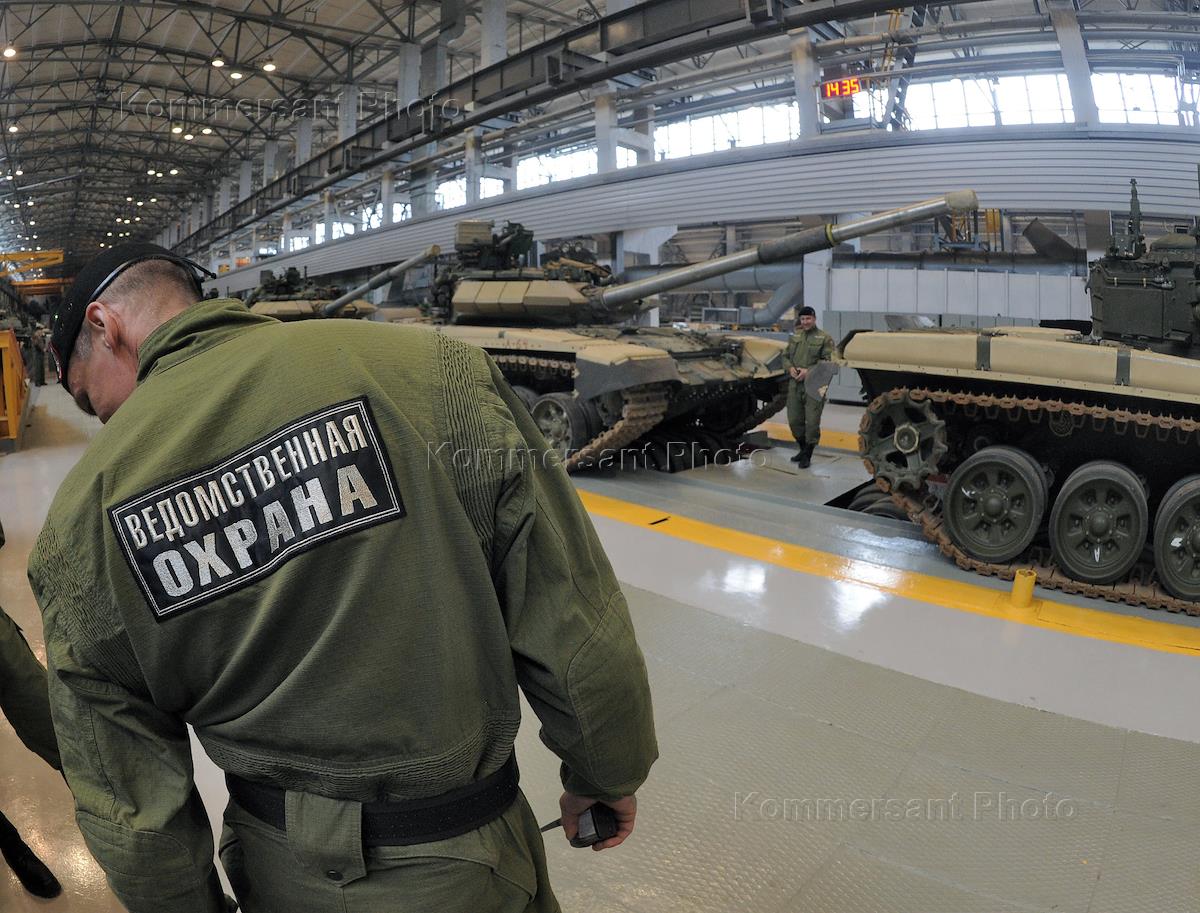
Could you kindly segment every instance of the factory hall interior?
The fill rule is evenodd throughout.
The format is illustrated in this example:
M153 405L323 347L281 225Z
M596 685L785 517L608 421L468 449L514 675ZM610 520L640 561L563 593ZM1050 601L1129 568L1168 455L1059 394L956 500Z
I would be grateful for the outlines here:
M0 912L33 913L1200 913L1200 4L1173 0L670 0L15 0L0 7Z

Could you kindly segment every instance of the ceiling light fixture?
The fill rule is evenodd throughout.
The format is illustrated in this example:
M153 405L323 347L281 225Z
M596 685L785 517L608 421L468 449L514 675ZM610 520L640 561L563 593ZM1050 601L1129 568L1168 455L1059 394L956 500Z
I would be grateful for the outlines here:
M176 168L172 168L169 172L170 175L174 176L179 174L179 170Z
M215 68L220 68L225 66L225 61L220 57L216 57L211 61L211 65Z
M213 131L211 127L206 126L201 129L201 133L205 135L211 135Z
M144 201L139 200L136 204L139 207L144 206Z
M266 60L262 65L262 69L267 73L274 72L277 68L275 63L271 60Z
M23 175L24 174L23 170L18 168L15 172L15 175L19 177Z
M232 71L230 74L230 78L234 80L239 80L243 78L243 74L239 71Z
M8 133L16 133L19 131L19 127L15 124L11 124L8 128Z
M163 176L163 172L159 171L155 173L156 178L162 178Z
M126 202L133 202L133 198L131 196L127 196L126 198Z
M183 138L187 141L191 141L195 138L194 134L190 132L184 134Z
M10 45L5 47L2 53L4 58L11 59L16 56L17 50L12 46Z
M149 201L151 203L155 203L157 202L157 198L155 197L151 197Z
M154 175L155 173L155 168L151 168L147 170L147 175Z

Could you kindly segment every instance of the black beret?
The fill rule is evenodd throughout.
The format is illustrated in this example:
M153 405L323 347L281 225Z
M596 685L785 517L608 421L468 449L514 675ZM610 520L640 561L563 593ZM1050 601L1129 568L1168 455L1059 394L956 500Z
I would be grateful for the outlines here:
M816 316L816 313L813 307L807 305L800 308L797 313L797 316Z
M148 260L159 259L178 264L187 270L195 283L197 294L201 293L201 277L216 278L211 271L158 245L141 242L130 242L107 249L95 257L84 266L52 317L50 347L55 360L59 381L66 389L68 363L84 320L86 308L126 269L137 263Z

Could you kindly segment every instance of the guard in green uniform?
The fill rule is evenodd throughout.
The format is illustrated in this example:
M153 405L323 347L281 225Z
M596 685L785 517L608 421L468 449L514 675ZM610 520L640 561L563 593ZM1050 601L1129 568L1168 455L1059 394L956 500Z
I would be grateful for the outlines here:
M193 782L186 723L227 776L231 794L220 855L246 913L413 910L556 911L537 822L519 790L513 749L522 690L542 722L542 739L562 760L564 830L572 837L584 808L600 800L617 810L618 834L598 847L618 845L633 829L637 791L657 754L646 673L622 593L574 488L524 408L485 354L426 328L331 320L282 324L228 299L199 301L198 267L151 244L115 247L82 270L56 321L52 341L62 381L78 403L106 423L60 489L30 559L29 577L43 611L51 674L51 706L81 830L119 898L134 913L220 913L225 907L211 861L211 834Z
M20 629L4 611L0 608L0 709L24 744L56 769L62 769L48 703L46 672L32 652ZM25 889L36 896L48 898L61 894L61 886L53 874L22 839L16 828L0 813L0 852ZM4 532L0 527L0 548L4 543Z
M790 459L802 468L807 468L820 437L820 420L824 405L824 397L806 392L804 383L808 370L821 361L830 361L834 357L835 349L833 338L816 326L815 311L811 306L804 306L798 312L798 329L790 338L785 351L785 361L790 375L787 406L788 425L798 445L798 453Z

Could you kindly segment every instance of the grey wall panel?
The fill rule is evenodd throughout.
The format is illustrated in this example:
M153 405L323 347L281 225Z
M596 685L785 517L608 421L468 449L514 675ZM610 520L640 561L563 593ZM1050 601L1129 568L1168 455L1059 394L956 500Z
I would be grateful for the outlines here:
M954 312L966 315L977 315L979 311L978 273L974 272L949 272L947 276L948 292L948 300L953 303Z
M982 206L1021 210L1126 210L1129 177L1138 177L1143 210L1148 214L1187 218L1199 211L1195 166L1200 145L1181 129L1144 127L1089 131L1071 127L941 131L934 135L837 137L724 152L661 163L531 189L282 256L225 274L213 284L223 291L243 291L257 284L259 269L297 266L314 276L393 263L433 242L449 248L455 221L466 217L522 221L544 238L678 224L783 219L809 214L831 214L885 209L965 186L977 189Z
M917 286L916 295L916 312L920 314L932 315L946 312L948 304L948 271L933 270L916 271Z

